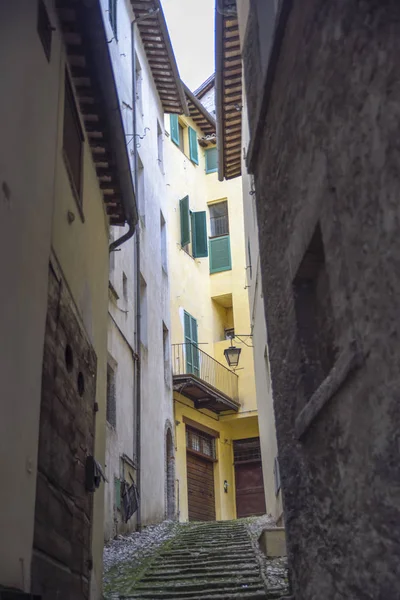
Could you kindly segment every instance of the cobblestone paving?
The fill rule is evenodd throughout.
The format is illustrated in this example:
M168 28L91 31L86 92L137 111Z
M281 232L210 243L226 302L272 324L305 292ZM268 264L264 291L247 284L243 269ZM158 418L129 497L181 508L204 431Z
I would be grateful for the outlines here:
M244 599L274 600L288 593L286 560L282 559L267 560L258 548L257 539L264 523L262 519L246 519L226 522L178 524L168 523L147 530L141 534L133 534L112 542L105 550L105 597L110 600L125 599L215 600Z

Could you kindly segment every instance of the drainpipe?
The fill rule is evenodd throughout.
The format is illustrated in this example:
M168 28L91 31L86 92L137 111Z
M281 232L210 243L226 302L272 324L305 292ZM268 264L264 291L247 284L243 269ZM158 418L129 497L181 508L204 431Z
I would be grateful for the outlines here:
M136 315L136 349L137 356L135 373L134 394L134 413L136 416L136 445L134 442L134 452L136 456L137 470L136 483L139 496L139 500L137 514L137 530L141 531L141 427L141 345L140 341L141 335L141 317L140 294L140 220L138 219L135 230L135 264L136 280L135 293ZM136 133L137 133L136 122L136 64L135 41L135 19L131 24L132 85L133 105L132 116L134 179L134 183L137 205L139 208L141 200L138 195L138 165Z

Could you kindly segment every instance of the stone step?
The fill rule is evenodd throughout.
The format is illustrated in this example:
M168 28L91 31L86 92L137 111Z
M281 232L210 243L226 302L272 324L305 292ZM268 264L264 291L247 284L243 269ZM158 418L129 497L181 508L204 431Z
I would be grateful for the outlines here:
M254 575L258 575L258 571L255 569L250 570L248 569L233 570L229 569L221 570L209 570L207 575L207 571L200 572L193 569L188 569L183 573L178 571L167 575L165 571L160 573L147 571L145 577L146 584L147 583L152 581L157 582L161 581L165 582L170 581L187 581L191 579L201 580L202 579L207 582L209 581L210 577L228 577L232 578L241 577L254 577Z
M185 548L179 547L172 547L166 552L161 552L159 556L178 556L184 554L191 554L195 555L198 554L213 554L221 552L228 555L235 554L239 555L242 551L248 553L253 552L253 548L251 544L245 546L238 544L233 545L220 547L216 546L210 546L204 549L200 546L194 548L189 546Z
M146 572L146 576L150 575L167 575L192 573L211 573L211 574L229 571L233 573L243 573L243 571L259 571L259 567L256 561L254 562L243 562L232 565L232 563L222 563L214 565L215 564L205 563L198 565L188 564L184 566L172 565L165 567L159 565L149 568Z
M207 591L201 594L197 592L191 594L176 592L169 592L165 593L151 592L135 595L124 596L124 600L165 600L235 600L266 600L265 590L259 590L252 591L254 590L247 591L243 590L238 592L226 590L226 591L218 593Z
M249 539L242 540L234 538L227 539L223 541L221 541L210 538L206 540L179 540L175 545L174 543L173 548L185 548L208 547L226 547L237 546L241 545L247 547L251 547L251 543Z
M175 558L171 558L166 555L162 558L158 557L157 563L158 565L162 564L166 566L176 563L182 565L187 564L191 565L195 562L198 564L235 564L245 562L258 563L253 552L251 553L244 553L240 555L230 556L227 558L217 554L214 556L206 555L201 558L197 558L190 554L182 557L178 560Z
M238 591L242 589L259 589L262 585L261 577L243 577L237 576L234 578L221 577L217 579L212 577L202 579L194 578L191 580L187 580L181 581L176 585L173 579L167 583L164 579L162 586L158 583L151 586L152 591L172 591L177 589L181 591L200 591L206 589L218 590L219 589L233 588ZM152 582L147 580L146 576L134 586L136 591L147 591L149 588Z

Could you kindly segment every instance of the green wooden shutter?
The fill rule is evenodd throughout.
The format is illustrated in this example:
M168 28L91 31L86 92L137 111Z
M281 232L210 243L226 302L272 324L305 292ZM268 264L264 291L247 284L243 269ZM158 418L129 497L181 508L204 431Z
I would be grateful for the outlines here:
M193 370L193 374L199 376L200 369L200 365L198 345L198 337L197 324L197 320L191 317L191 325L192 345L193 343L192 350Z
M206 211L201 211L192 213L192 251L193 257L198 258L203 258L208 256L207 224L206 223Z
M181 236L181 246L183 247L190 243L190 223L189 200L189 196L187 196L180 200L180 214Z
M188 128L189 132L189 140L190 160L193 162L198 165L199 164L198 159L198 149L197 134L195 130L189 126Z
M193 358L192 335L192 327L191 323L192 317L185 310L184 315L184 335L185 341L186 363L186 369L187 373L193 373Z
M198 376L200 371L200 360L198 347L197 324L197 320L184 310L184 333L185 341L186 363L186 369L187 373L194 374Z
M217 171L218 169L218 158L217 149L218 148L215 147L208 149L205 151L206 167L206 173L212 173Z
M178 115L176 114L170 114L170 127L171 139L175 144L179 146L179 130Z
M230 235L210 239L210 246L209 250L210 254L210 273L214 273L229 270L231 269Z

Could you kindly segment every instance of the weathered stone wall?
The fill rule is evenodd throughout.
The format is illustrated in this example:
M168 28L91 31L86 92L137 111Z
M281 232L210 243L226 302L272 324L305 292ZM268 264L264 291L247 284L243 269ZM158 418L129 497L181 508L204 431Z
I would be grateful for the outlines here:
M399 395L400 213L400 134L400 4L394 0L350 0L346 1L306 0L294 1L285 30L263 130L261 146L254 162L261 258L281 473L293 586L297 600L374 598L381 600L398 597L400 541ZM304 391L303 380L309 366L303 359L296 318L293 284L318 222L321 228L327 285L333 317L328 325L333 335L333 361L336 366L345 352L353 353L355 340L360 367L346 374L346 368L323 388L321 408L299 434L295 419L311 399ZM244 66L252 62L251 45L244 48ZM247 80L247 94L253 91Z

